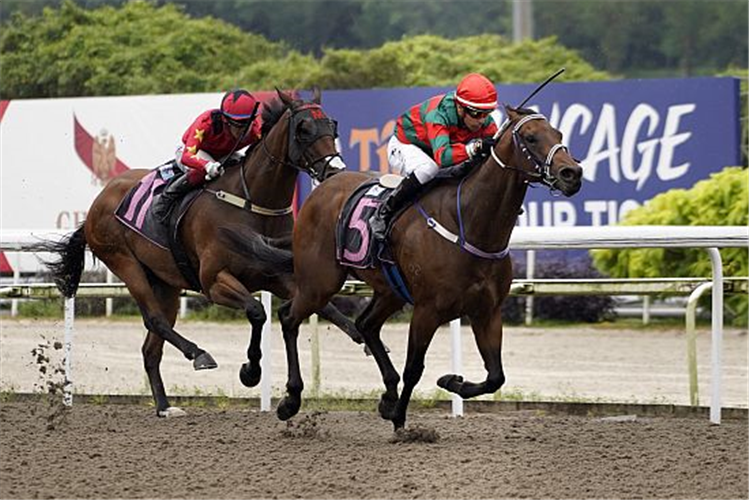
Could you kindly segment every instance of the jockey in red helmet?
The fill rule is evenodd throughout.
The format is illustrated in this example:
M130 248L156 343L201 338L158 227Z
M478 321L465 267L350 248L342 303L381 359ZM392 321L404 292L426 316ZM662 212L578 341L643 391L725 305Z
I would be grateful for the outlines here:
M187 173L170 184L161 195L161 200L154 209L157 218L164 220L168 217L175 200L192 189L218 177L224 172L223 165L227 160L240 161L242 157L236 152L260 140L261 134L261 123L256 118L259 113L259 103L247 90L237 89L227 92L222 98L220 108L207 110L198 116L182 136L182 143L176 153L176 163Z
M467 160L487 155L493 144L492 136L497 132L497 126L491 114L497 107L497 92L492 82L486 77L478 73L470 73L461 80L455 91L433 97L412 107L397 119L394 133L388 144L388 159L391 169L406 176L401 183L378 208L370 220L373 236L384 241L389 219L399 210L418 195L423 185L435 177L440 167L456 165Z

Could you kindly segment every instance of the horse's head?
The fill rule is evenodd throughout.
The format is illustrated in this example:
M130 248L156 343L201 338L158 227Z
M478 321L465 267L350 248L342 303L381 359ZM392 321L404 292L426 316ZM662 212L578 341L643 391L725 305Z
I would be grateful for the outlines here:
M562 144L562 134L549 123L545 116L528 109L505 106L507 120L498 131L498 145L492 153L493 158L502 167L521 171L528 176L530 182L540 182L548 186L553 190L558 190L567 196L572 196L580 190L582 181L582 168L576 160L572 158L566 146ZM503 136L509 132L511 137L503 141ZM503 162L500 157L511 159ZM509 153L509 148L513 148L515 152ZM503 155L504 150L508 152L507 156Z
M296 100L288 94L276 88L279 97L288 110L288 138L287 163L299 170L306 172L316 180L322 181L335 173L344 170L346 166L337 150L335 141L338 136L337 129L337 122L327 116L320 104L320 90L316 87L313 92L313 98L311 102Z

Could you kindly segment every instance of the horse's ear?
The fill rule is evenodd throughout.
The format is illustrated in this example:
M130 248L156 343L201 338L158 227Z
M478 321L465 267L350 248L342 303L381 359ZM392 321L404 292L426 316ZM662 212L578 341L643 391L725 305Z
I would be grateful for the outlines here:
M281 90L277 87L275 87L275 89L279 97L284 104L288 107L290 107L294 100L289 94Z
M507 104L504 104L505 114L506 115L508 119L512 120L513 119L517 116L517 109Z
M321 91L319 87L318 86L314 86L312 90L313 92L312 102L316 104L321 104Z

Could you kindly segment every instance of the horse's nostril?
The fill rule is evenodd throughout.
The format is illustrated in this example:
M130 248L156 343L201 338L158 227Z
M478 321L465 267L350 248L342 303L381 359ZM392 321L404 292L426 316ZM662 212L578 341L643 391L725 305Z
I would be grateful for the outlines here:
M570 166L566 166L561 168L559 172L559 176L562 180L567 181L572 181L577 179L581 176L581 172L579 168L577 168Z

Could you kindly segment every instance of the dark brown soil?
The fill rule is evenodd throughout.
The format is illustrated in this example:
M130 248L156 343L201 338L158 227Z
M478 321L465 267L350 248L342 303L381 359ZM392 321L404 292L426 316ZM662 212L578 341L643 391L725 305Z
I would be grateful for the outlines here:
M390 425L372 412L303 412L287 424L277 420L274 414L239 408L187 408L188 416L176 419L157 419L151 408L135 405L75 404L63 420L43 403L7 402L0 405L0 498L467 498L747 498L747 421L725 421L717 427L703 418L608 418L547 416L531 412L479 413L456 419L440 412L411 412L408 424L410 432L395 436Z

